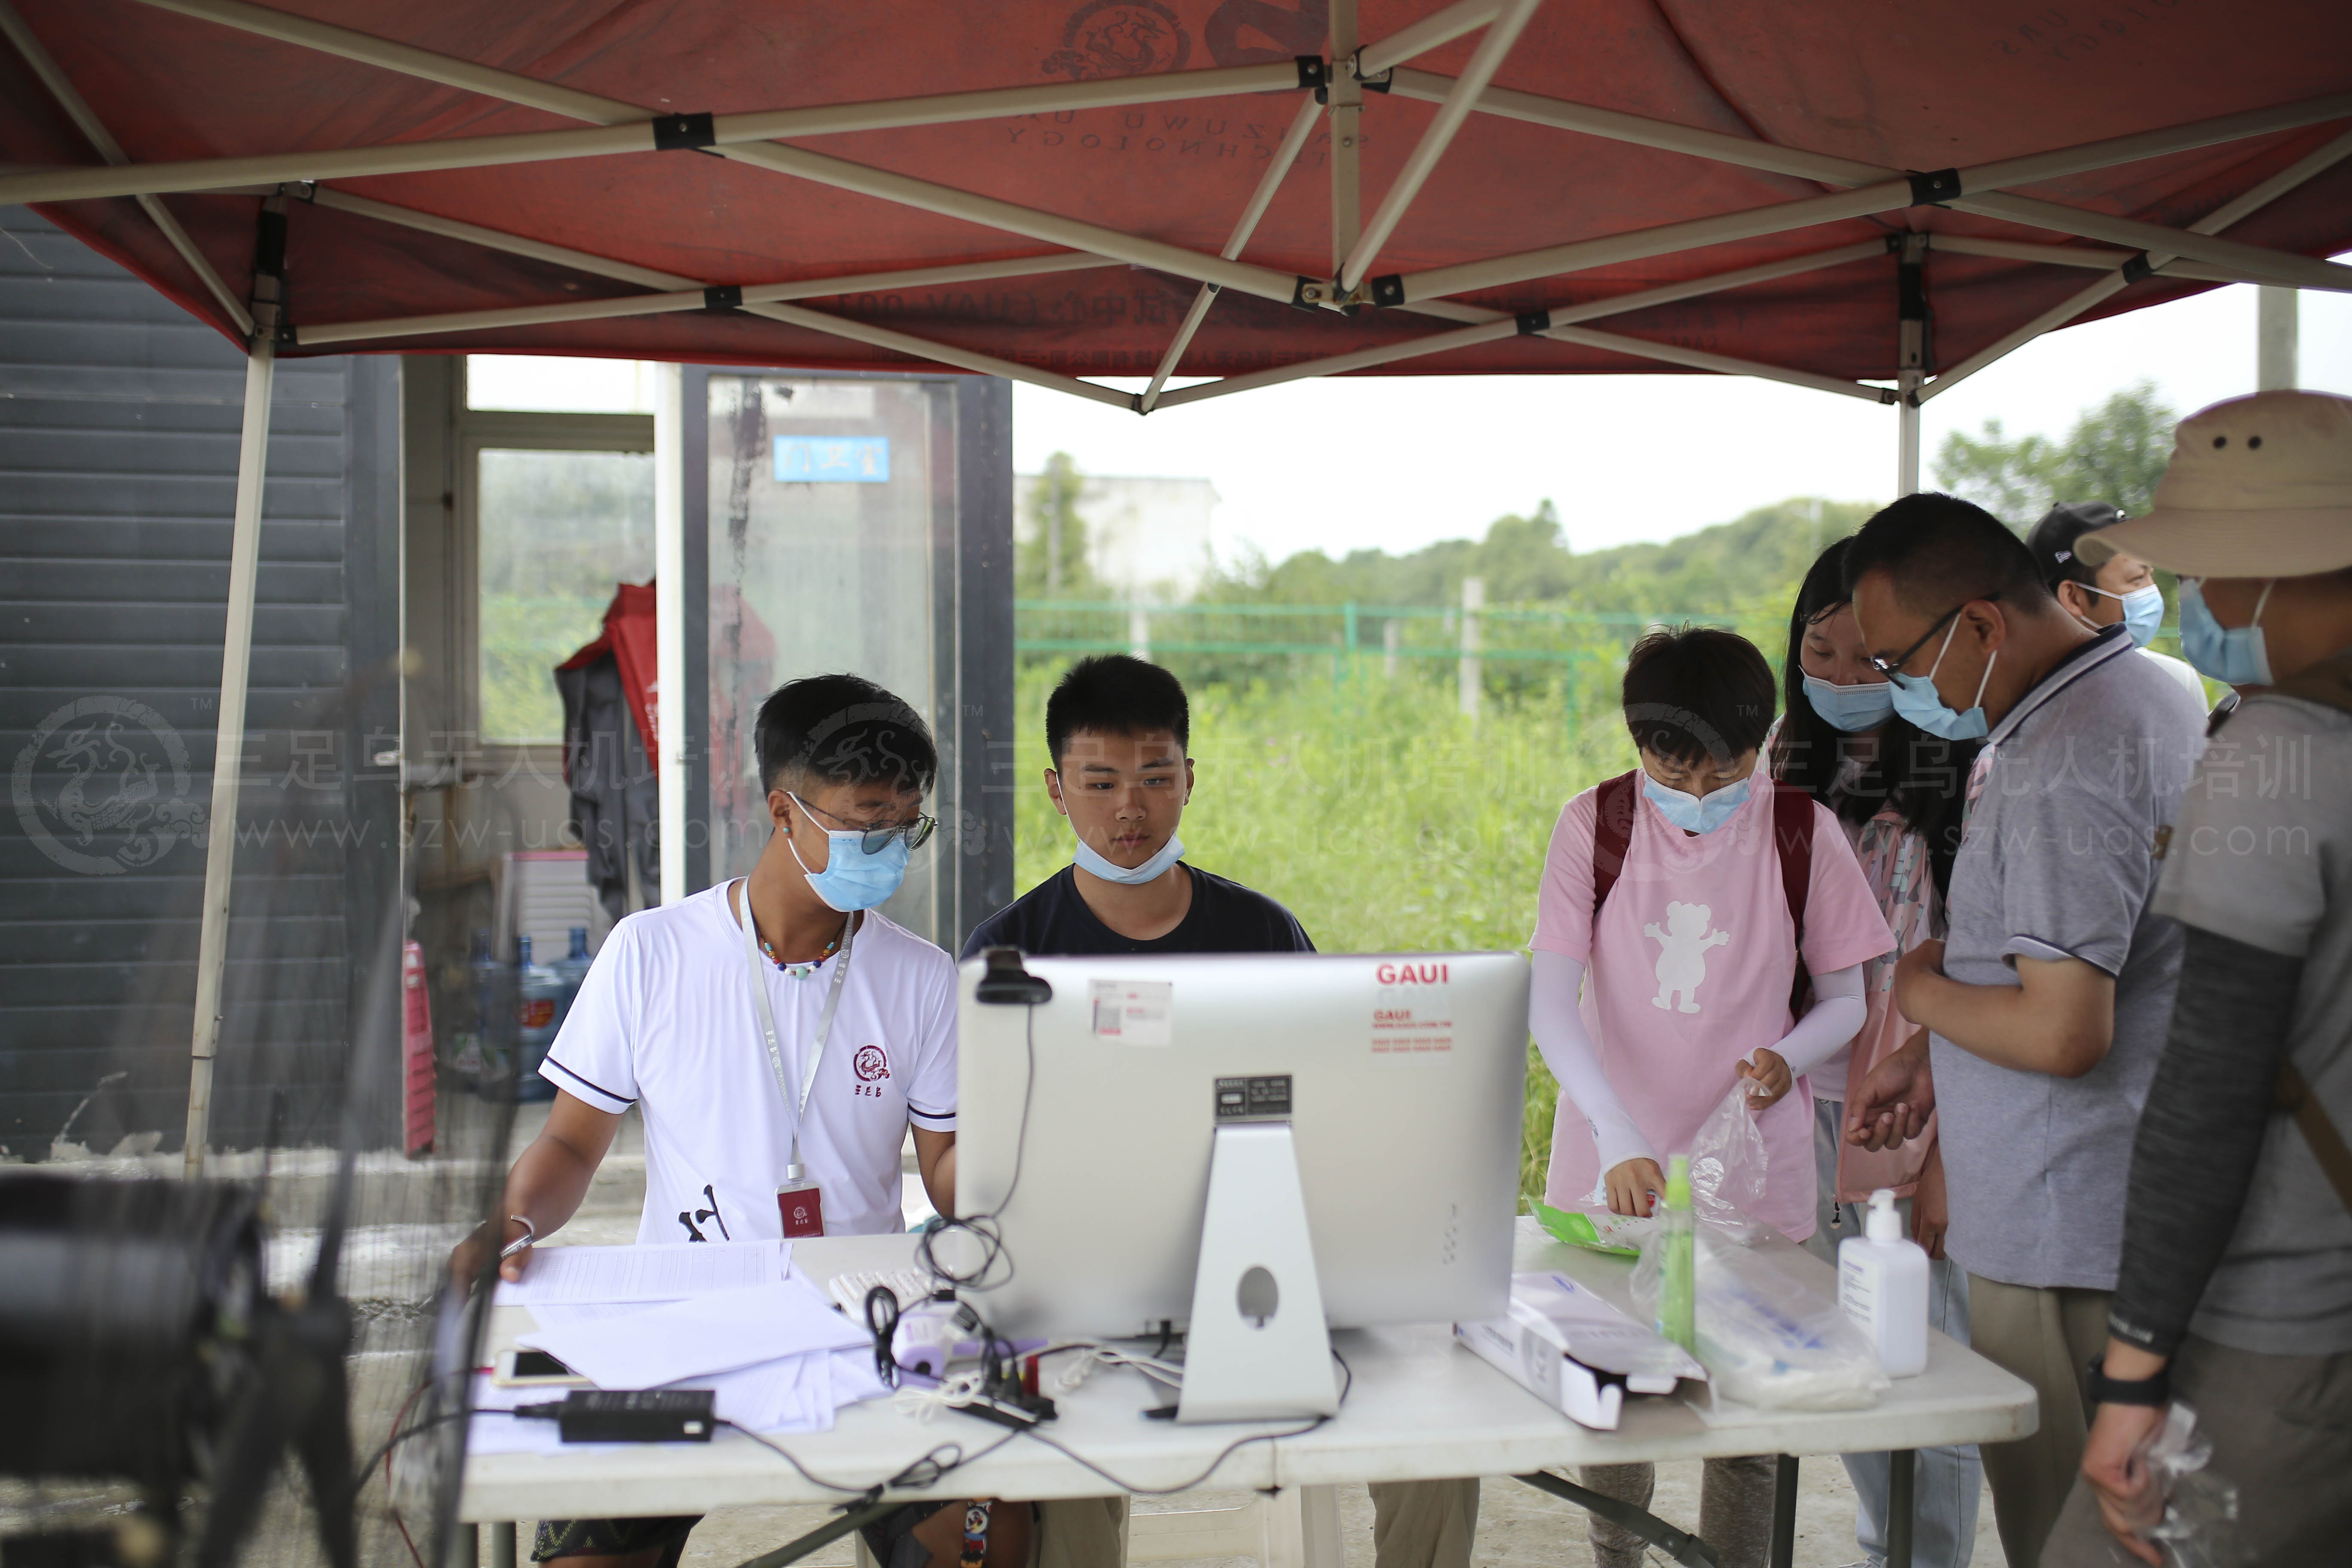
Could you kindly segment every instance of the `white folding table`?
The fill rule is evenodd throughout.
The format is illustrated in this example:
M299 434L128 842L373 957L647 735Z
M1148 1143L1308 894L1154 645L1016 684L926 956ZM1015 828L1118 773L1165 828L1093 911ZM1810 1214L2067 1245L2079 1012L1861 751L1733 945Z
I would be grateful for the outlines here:
M459 1518L505 1525L495 1556L511 1562L511 1521L521 1519L672 1515L751 1505L837 1503L901 1473L923 1454L952 1443L971 1458L931 1488L891 1492L901 1498L989 1496L1029 1500L1249 1489L1297 1495L1296 1527L1267 1532L1282 1568L1339 1568L1335 1487L1362 1481L1515 1476L1578 1501L1573 1486L1544 1472L1587 1465L1767 1454L1781 1456L1774 1563L1785 1564L1793 1528L1797 1457L1889 1449L1896 1455L1888 1563L1908 1568L1912 1449L2012 1439L2032 1432L2038 1417L2030 1386L1938 1333L1925 1373L1896 1382L1872 1409L1840 1412L1703 1411L1685 1398L1631 1397L1614 1433L1582 1428L1455 1343L1444 1324L1344 1331L1333 1338L1353 1377L1340 1414L1307 1433L1231 1447L1240 1436L1296 1429L1299 1423L1183 1426L1143 1415L1161 1400L1137 1374L1104 1370L1066 1398L1043 1434L1099 1471L1044 1443L961 1414L922 1421L882 1399L843 1409L832 1432L774 1438L813 1474L844 1489L829 1492L771 1450L735 1432L705 1445L593 1446L558 1455L487 1454L467 1462ZM1515 1268L1561 1271L1631 1311L1629 1262L1557 1243L1525 1217L1517 1222ZM810 1239L794 1245L793 1263L821 1283L838 1271L908 1267L911 1237ZM1834 1274L1805 1251L1775 1239L1759 1255L1825 1294L1833 1292Z

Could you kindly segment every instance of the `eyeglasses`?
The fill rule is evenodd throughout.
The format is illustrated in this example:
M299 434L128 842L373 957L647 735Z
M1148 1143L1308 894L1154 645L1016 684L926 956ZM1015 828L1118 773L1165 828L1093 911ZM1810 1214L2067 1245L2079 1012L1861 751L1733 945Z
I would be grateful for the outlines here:
M1869 655L1866 661L1879 672L1891 677L1900 672L1913 656L1972 602L1998 602L2001 595L1998 590L1957 604L1932 623L1926 632L1901 654L1893 658L1875 655Z
M881 826L855 823L813 805L787 791L789 798L812 814L841 825L841 830L862 833L860 847L867 856L882 853L894 839L903 839L910 851L920 847L931 838L939 821L934 816L919 814L912 821Z

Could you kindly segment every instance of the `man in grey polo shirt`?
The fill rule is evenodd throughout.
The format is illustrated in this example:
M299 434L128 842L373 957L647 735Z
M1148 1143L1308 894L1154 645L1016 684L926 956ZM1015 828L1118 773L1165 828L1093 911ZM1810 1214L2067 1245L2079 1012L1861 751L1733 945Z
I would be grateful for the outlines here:
M2184 647L2211 678L2248 688L2245 700L2215 731L2168 842L2156 908L2181 921L2186 943L2176 1006L2132 1153L2120 1274L2093 1391L2098 1405L2077 1488L2044 1549L2049 1568L2111 1563L2117 1542L2153 1564L2159 1553L2147 1536L2164 1505L2139 1451L2175 1399L2190 1405L2213 1448L2209 1470L2241 1490L2234 1542L2246 1564L2337 1563L2352 1555L2352 1160L2343 1137L2352 1127L2352 399L2287 391L2231 400L2184 421L2153 512L2118 530L2117 544L2183 574Z
M2084 1367L2104 1342L2108 1297L2116 1283L2130 1142L2169 1013L2181 948L2177 926L2148 912L2158 832L2172 820L2200 742L2203 713L2114 626L2095 633L2056 603L2024 544L1983 510L1945 495L1915 494L1868 521L1848 552L1848 584L1865 647L1893 682L1897 712L1933 735L1986 739L1971 779L1969 825L1950 878L1946 942L1921 944L1896 969L1896 1005L1933 1037L1888 1058L1848 1099L1848 1138L1871 1146L1916 1131L1935 1109L1950 1194L1946 1251L1969 1271L1973 1347L2036 1387L2042 1409L2035 1436L1980 1450L2008 1561L2031 1568L2072 1484L2090 1417Z

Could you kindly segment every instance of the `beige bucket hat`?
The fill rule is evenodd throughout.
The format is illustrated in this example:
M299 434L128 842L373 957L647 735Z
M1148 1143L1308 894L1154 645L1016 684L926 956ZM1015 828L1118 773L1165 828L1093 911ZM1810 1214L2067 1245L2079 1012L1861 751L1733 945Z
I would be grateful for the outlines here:
M2094 565L2119 552L2185 576L2247 578L2309 575L2352 566L2352 398L2314 392L2281 390L2221 402L2180 422L2174 453L2147 513L2084 535L2075 547L2082 559Z

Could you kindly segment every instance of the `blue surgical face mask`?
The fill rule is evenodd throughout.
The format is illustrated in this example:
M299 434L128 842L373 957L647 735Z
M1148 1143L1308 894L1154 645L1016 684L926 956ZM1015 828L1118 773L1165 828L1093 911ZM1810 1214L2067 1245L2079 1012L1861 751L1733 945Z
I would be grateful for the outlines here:
M1964 712L1952 710L1943 700L1934 683L1934 676L1957 631L1960 621L1956 615L1927 677L1893 673L1889 677L1895 713L1927 734L1949 741L1961 741L1981 738L1988 733L1989 724L1981 705L1982 696L1998 657L1998 649L1989 660L1971 707Z
M1671 825L1688 833L1709 834L1725 826L1748 800L1753 774L1699 797L1664 785L1643 772L1643 793Z
M1803 688L1810 704L1820 717L1842 732L1855 733L1873 731L1885 723L1894 714L1894 697L1891 684L1885 680L1841 686L1811 675L1803 676Z
M1171 834L1167 843L1144 863L1132 868L1118 867L1082 840L1078 840L1073 861L1077 867L1100 879L1123 885L1139 886L1154 881L1174 865L1183 853L1183 846L1180 837Z
M893 835L880 849L869 854L865 847L866 833L855 830L827 830L828 858L824 871L810 873L788 836L785 843L803 869L811 889L829 907L843 913L871 908L883 903L899 889L908 868L911 852L906 837Z
M2122 607L2123 624L2136 647L2146 648L2152 642L2164 618L2164 606L2161 589L2153 584L2121 595L2093 587L2087 591L2118 600Z
M2183 656L2200 674L2232 686L2266 686L2272 683L2273 676L2260 617L2277 580L2266 582L2248 626L2222 628L2203 599L2200 582L2184 578L2179 585L2180 629Z

